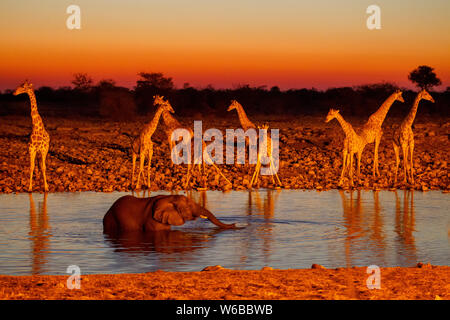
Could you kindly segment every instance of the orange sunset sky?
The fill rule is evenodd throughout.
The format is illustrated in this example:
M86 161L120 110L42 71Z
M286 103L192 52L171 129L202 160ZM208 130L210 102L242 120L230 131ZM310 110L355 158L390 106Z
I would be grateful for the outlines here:
M37 87L45 85L57 87L69 85L74 72L86 72L96 80L112 78L120 85L131 87L135 85L138 72L161 72L173 78L176 85L181 87L185 81L198 88L211 84L219 89L241 84L277 86L283 89L308 87L324 88L387 81L412 88L407 76L411 70L422 64L431 65L443 83L440 90L450 85L450 0L421 1L417 0L344 0L340 1L328 0L303 1L299 0L229 0L225 1L201 0L165 0L157 1L131 0L127 1L111 0L94 1L90 0L1 0L0 5L0 90L14 87L25 78L31 79ZM66 9L71 3L81 7L81 30L69 30L66 26ZM371 3L381 7L381 30L368 30L366 9Z

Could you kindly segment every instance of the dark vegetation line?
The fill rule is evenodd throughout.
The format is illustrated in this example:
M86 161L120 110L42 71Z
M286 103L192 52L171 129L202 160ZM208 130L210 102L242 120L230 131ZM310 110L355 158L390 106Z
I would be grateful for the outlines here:
M231 100L236 99L243 105L248 113L255 116L269 114L274 121L278 117L301 115L325 115L330 108L337 108L346 117L366 117L376 111L384 100L398 87L394 84L388 82L350 87L331 88L323 91L313 89L292 89L283 91L275 86L271 88L242 85L232 89L215 89L211 86L201 89L195 88L186 83L180 88L175 88L172 78L166 77L161 73L140 73L136 85L133 89L116 86L114 80L103 80L94 86L92 78L85 74L74 74L73 87L61 87L56 89L49 87L36 88L35 92L38 100L40 114L44 116L67 118L95 117L101 119L119 121L132 121L138 116L146 115L153 112L153 95L160 94L168 98L178 115L184 117L191 117L201 119L209 116L234 119L226 110ZM12 95L12 90L7 90L0 94L0 115L29 115L29 106L28 97L24 95L16 97ZM430 92L437 103L423 102L424 106L419 109L420 114L448 118L450 101L450 86L444 92ZM431 91L433 86L439 85L440 81L430 67L422 66L410 73L409 78L419 87ZM406 116L417 92L403 88L406 103L397 105L390 112L391 116Z

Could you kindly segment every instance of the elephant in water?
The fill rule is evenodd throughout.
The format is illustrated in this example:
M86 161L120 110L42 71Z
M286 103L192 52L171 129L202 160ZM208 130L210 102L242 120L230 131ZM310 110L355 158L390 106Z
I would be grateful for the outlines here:
M195 219L200 217L209 219L212 223L224 229L236 228L234 224L226 224L221 222L208 210L197 204L192 200L182 195L162 195L146 198L138 198L128 195L120 198L115 202L105 215L103 219L103 225L104 233L117 233L133 231L140 231L149 232L163 230L169 230L173 224L175 226L183 225L186 221Z

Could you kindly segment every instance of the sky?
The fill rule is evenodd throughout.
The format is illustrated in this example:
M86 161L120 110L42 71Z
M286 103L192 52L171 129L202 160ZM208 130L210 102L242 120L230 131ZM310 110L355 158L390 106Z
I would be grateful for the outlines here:
M38 87L46 85L56 87L70 85L74 73L87 73L97 81L104 79L114 79L118 85L134 87L138 72L162 72L173 79L178 88L187 82L196 87L211 85L217 88L230 88L241 84L277 86L283 89L313 87L322 89L388 81L404 87L413 87L407 78L408 73L421 64L432 66L443 83L441 90L450 85L450 0L317 0L311 1L291 0L84 0L1 0L0 6L0 90L14 88L27 77ZM66 26L67 6L77 4L81 10L81 30L69 30ZM381 10L381 30L369 30L366 25L368 5L377 4Z

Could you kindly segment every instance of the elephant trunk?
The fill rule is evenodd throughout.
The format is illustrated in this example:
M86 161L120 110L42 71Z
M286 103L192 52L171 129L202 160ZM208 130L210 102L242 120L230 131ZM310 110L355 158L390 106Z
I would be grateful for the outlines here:
M214 224L219 227L224 229L228 229L235 228L235 224L226 224L221 222L208 210L200 206L199 205L200 209L199 212L201 216L205 216L206 217Z

